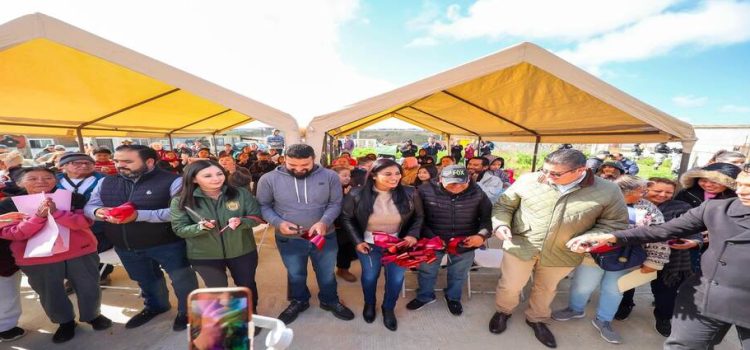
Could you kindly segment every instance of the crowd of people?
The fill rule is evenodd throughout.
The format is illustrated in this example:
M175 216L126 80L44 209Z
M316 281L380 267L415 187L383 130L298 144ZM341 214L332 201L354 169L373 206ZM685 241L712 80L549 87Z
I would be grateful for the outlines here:
M707 166L685 172L678 183L666 178L640 179L636 164L620 154L605 155L596 163L574 148L564 147L546 156L541 170L514 178L487 144L450 149L452 155L435 159L446 146L432 138L420 148L407 141L402 147L403 161L369 155L353 159L349 148L327 168L317 164L313 147L297 143L266 153L251 145L237 152L230 144L216 157L200 145L191 149L184 144L169 152L156 144L149 146L124 144L111 151L96 149L93 154L66 152L53 167L22 167L10 157L0 155L0 168L7 176L0 205L0 292L0 310L9 310L0 317L0 340L9 342L26 334L18 325L20 314L20 272L24 272L51 322L59 325L51 340L58 343L73 339L78 320L99 331L111 327L111 321L101 314L101 284L108 267L99 265L98 253L113 247L130 278L139 284L145 307L124 325L129 329L139 327L171 309L164 271L168 274L178 303L173 329L180 332L187 327L187 295L198 287L197 275L210 287L228 286L227 270L236 284L252 290L254 313L264 288L255 284L259 260L252 228L266 222L275 228L275 241L287 274L287 308L277 317L288 325L309 307L312 296L307 285L308 261L313 263L320 308L343 320L353 320L356 314L339 299L337 276L352 283L358 280L349 267L359 260L364 304L361 317L368 323L375 322L379 298L382 322L391 332L399 329L395 309L406 269L413 268L418 274L417 296L405 305L413 313L437 301L434 288L443 259L446 255L447 284L443 296L450 314L463 315L462 290L476 253L493 236L502 241L503 255L495 299L495 313L489 316L489 332L503 334L529 280L533 281L524 320L540 343L553 349L558 344L547 323L583 318L593 290L601 292L592 324L609 344L623 342L612 321L627 319L634 306L631 290L621 294L616 280L634 270L658 275L651 285L655 300L654 325L670 349L709 348L721 341L728 328L735 324L744 347L750 345L750 281L740 270L749 261L745 249L750 211L750 170L744 158L731 165L720 154ZM69 250L45 257L27 257L26 243L51 220L70 231ZM381 244L384 239L404 249L423 248L437 239L443 248L429 251L433 258L409 267L394 262L393 252ZM34 213L20 213L13 200L16 196L53 193L62 188L72 193L69 211L50 197L39 202ZM559 282L570 275L572 280L568 305L560 310L550 310ZM377 295L377 282L382 270L385 277L384 296ZM77 318L65 287L79 298Z

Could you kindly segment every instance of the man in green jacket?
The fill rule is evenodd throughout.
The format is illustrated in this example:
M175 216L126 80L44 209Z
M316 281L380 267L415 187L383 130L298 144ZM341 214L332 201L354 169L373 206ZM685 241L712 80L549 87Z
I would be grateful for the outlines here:
M496 289L496 312L490 321L489 328L492 333L500 334L506 329L508 320L519 302L520 292L533 275L533 284L526 313L526 322L534 331L536 338L543 344L552 348L556 347L556 340L544 322L551 317L550 305L555 296L558 283L582 262L583 255L571 252L564 244L572 238L587 233L605 233L628 228L628 213L622 193L617 186L610 182L597 177L585 166L586 158L580 151L573 149L561 149L547 155L541 172L526 174L508 188L493 208L493 225L496 234L503 242L504 255L501 265L502 274Z

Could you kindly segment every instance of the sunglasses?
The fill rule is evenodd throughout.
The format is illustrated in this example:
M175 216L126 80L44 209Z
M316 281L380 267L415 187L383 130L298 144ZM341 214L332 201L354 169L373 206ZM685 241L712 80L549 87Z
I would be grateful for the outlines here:
M579 169L580 168L576 168L561 172L553 172L546 169L541 169L541 171L544 175L549 177L558 178L568 173L570 173Z

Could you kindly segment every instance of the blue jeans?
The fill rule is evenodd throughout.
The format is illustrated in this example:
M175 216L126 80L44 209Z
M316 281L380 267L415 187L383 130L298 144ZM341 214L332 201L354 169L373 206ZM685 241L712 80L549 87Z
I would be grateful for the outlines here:
M378 279L380 275L381 267L383 268L385 276L385 292L382 307L390 310L394 309L404 280L404 275L405 269L394 263L383 265L381 261L383 254L383 249L370 243L371 251L367 254L357 253L361 263L362 271L361 281L365 302L365 304L376 305L376 292Z
M276 243L284 265L287 270L288 289L287 294L288 301L294 300L307 303L311 297L307 284L307 273L308 257L312 262L319 288L318 298L322 304L333 305L338 304L337 284L334 273L338 248L337 239L335 233L329 233L325 238L325 243L322 250L318 251L314 245L305 239L284 237L276 234Z
M147 248L128 250L116 247L115 250L118 255L130 278L136 281L141 289L145 307L150 310L158 312L168 310L170 307L168 291L162 269L168 273L178 300L178 313L187 314L187 298L190 292L199 287L195 273L190 266L186 256L186 244L183 240L176 242Z
M453 301L460 301L461 299L463 285L466 280L468 272L471 267L474 260L474 250L458 255L448 255L447 278L447 286L444 290L446 299ZM437 260L431 264L423 263L419 266L418 281L417 300L424 302L428 302L435 299L434 287L443 257L446 253L442 251L436 251Z
M577 312L583 312L593 291L599 286L600 288L600 294L596 313L596 317L600 320L605 321L612 321L618 309L622 297L617 284L617 279L633 270L629 269L618 271L606 271L597 266L581 265L576 268L571 287L570 294L569 308Z

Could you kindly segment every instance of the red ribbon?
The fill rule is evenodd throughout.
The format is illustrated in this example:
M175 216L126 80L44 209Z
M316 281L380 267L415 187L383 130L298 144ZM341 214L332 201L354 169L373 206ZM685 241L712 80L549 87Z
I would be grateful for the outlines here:
M317 233L310 233L310 231L306 230L304 230L300 236L302 238L307 240L313 244L319 251L323 249L325 242L325 237Z
M107 216L116 219L120 221L124 220L130 217L135 212L136 208L133 202L126 202L119 206L112 208L107 212Z
M471 248L468 248L463 245L463 241L468 237L465 236L456 236L451 238L448 242L447 247L447 252L451 255L459 255L467 251L471 250Z
M444 243L439 237L434 237L430 239L423 238L418 241L416 245L412 247L408 247L408 242L390 234L382 232L373 232L374 244L384 250L381 262L385 264L395 263L400 266L406 268L416 268L422 263L434 263L437 259L435 251L446 249Z
M608 244L604 244L593 248L589 251L590 253L599 254L606 253L606 252L614 250L618 248L617 246Z

